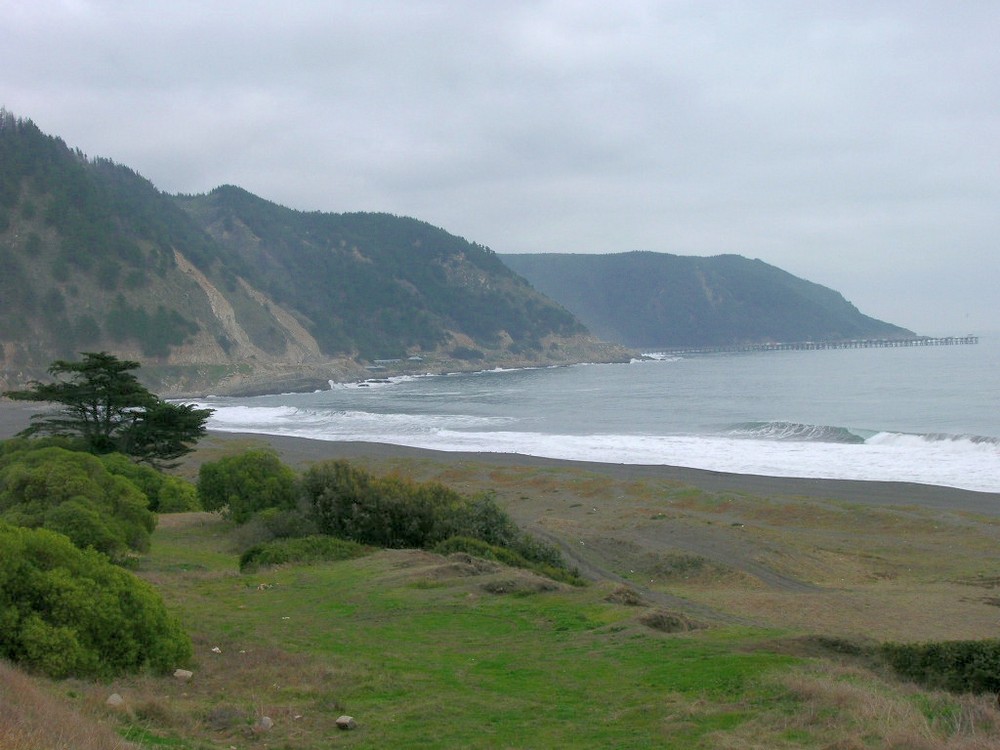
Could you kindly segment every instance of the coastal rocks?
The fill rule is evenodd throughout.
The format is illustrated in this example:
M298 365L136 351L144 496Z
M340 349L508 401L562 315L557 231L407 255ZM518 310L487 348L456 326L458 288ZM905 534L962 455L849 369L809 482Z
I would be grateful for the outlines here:
M339 729L347 731L348 730L353 730L357 728L357 724L354 718L348 715L342 715L336 720L336 724Z

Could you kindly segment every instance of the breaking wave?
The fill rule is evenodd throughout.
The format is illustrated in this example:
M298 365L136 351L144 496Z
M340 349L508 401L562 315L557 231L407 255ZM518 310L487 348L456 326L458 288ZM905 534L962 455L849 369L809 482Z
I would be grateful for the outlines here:
M844 427L805 424L782 421L770 421L768 422L750 422L734 425L726 433L727 437L763 440L840 443L854 444L866 442L866 436Z

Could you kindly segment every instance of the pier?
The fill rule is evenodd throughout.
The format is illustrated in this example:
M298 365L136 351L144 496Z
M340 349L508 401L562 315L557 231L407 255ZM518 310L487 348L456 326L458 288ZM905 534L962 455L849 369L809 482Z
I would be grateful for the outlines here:
M835 340L793 342L767 342L699 347L669 347L660 349L653 353L671 355L773 351L844 349L886 348L930 346L974 345L979 343L979 337L975 335L965 336L931 337L926 336L906 338Z

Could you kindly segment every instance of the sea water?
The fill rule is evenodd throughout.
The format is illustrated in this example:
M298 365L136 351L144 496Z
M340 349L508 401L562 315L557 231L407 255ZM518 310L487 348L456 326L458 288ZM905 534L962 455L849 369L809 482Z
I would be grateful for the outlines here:
M433 376L412 376L334 385L324 391L243 398L208 398L201 403L216 410L207 425L214 430L297 436L322 440L378 442L442 450L508 452L565 459L632 464L661 464L758 475L900 481L1000 492L1000 336L983 336L979 344L875 349L736 353L643 359L627 364L602 364Z

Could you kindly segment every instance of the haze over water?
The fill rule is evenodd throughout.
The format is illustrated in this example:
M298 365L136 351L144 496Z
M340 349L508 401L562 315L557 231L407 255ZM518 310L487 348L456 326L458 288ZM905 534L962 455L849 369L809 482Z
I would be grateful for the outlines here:
M770 352L693 356L615 365L595 365L440 376L406 377L380 383L332 385L330 390L249 398L208 398L202 404L217 409L208 426L215 430L300 436L312 439L381 442L442 450L508 452L577 460L641 464L663 464L749 474L916 482L1000 493L1000 337L988 336L977 345L883 349Z

